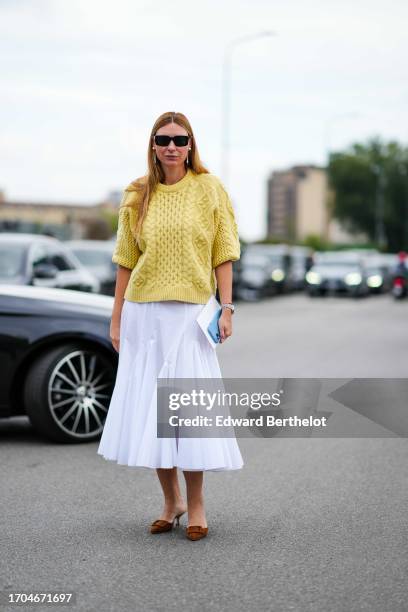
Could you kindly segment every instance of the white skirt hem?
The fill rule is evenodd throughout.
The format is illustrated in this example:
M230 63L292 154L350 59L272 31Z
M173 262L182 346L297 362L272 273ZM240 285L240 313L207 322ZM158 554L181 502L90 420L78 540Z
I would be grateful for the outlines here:
M159 468L164 469L170 469L177 468L183 471L212 471L216 472L221 471L230 471L242 469L244 465L228 467L208 468L194 468L177 465L170 466L154 465L131 464L123 462L118 461L115 457L111 458L108 457L99 452L98 452L106 461L110 462L114 462L120 466L133 467L137 467L146 469L150 470Z

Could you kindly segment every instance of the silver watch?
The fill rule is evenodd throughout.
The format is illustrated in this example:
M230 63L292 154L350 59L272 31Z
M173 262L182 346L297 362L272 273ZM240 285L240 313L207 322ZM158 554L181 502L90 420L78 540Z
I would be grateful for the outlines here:
M223 303L222 305L221 303L221 308L227 308L231 310L232 314L234 313L235 309L235 308L234 304L230 303Z

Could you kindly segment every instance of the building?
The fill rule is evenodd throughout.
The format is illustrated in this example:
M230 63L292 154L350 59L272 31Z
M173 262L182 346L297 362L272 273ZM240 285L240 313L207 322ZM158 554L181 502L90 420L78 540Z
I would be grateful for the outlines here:
M117 213L118 199L116 192L112 192L105 201L92 205L87 205L52 203L48 203L28 201L11 201L6 199L4 192L0 192L0 231L9 231L41 233L49 234L63 240L68 239L95 238L108 239L112 234L112 229L108 219L110 215Z
M315 235L333 243L353 243L363 241L367 238L364 234L354 235L348 232L331 214L332 204L334 195L329 188L327 174L325 168L313 165L297 165L286 170L274 171L268 179L267 192L267 237L281 240L302 241L310 235Z

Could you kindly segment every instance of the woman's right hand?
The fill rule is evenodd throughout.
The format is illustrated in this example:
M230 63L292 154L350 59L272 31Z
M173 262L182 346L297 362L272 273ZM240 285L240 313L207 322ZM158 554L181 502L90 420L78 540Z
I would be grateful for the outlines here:
M110 336L112 344L116 351L119 353L120 347L120 317L119 320L116 316L111 319L110 330Z

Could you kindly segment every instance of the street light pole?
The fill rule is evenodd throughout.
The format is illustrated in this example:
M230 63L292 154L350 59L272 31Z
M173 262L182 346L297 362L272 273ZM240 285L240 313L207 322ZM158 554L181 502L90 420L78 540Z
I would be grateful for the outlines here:
M221 119L222 123L221 128L222 133L221 150L221 175L224 183L227 187L229 176L229 149L230 141L229 130L230 108L230 93L231 69L232 51L239 45L262 37L276 35L271 31L264 31L256 34L237 38L229 42L225 48L222 69L222 115Z

